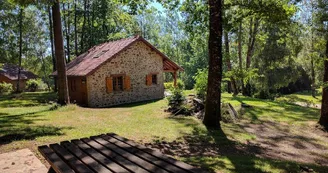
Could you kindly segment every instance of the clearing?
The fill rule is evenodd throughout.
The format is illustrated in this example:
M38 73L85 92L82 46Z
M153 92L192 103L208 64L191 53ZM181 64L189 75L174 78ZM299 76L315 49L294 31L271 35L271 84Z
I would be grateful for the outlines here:
M112 132L138 142L157 149L176 158L197 166L200 166L212 172L298 172L305 170L312 169L317 172L328 172L328 134L314 127L319 117L320 109L308 108L280 101L272 101L243 97L232 97L228 94L223 93L223 101L238 106L242 103L250 104L252 108L246 108L242 117L237 123L233 124L222 123L222 131L206 129L199 120L193 117L173 117L164 111L167 104L166 99L143 103L131 104L117 107L100 109L79 107L75 105L60 107L50 101L55 100L55 93L25 93L0 97L0 153L3 153L20 149L28 148L38 155L36 146L67 140Z

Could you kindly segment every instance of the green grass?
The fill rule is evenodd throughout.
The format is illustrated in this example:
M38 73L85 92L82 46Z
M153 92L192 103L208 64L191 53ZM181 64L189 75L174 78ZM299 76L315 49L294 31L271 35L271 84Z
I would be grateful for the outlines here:
M23 92L25 93L16 94L4 95L0 95L0 108L7 107L20 107L33 106L37 106L49 104L49 101L55 101L56 97L56 95L55 93L45 92Z
M275 99L277 100L277 101L290 103L294 103L298 102L301 103L305 103L309 105L317 104L321 104L322 91L321 89L317 89L316 91L315 98L312 96L311 92L306 91L302 92L300 92L293 94L285 95Z
M241 156L233 155L231 156L207 157L194 157L184 158L181 160L194 164L201 165L206 168L210 168L210 171L216 170L220 170L221 172L230 173L238 172L243 173L265 172L280 173L295 173L300 172L300 164L293 162L283 161L268 159L259 158L250 156ZM303 167L311 167L314 171L319 172L325 173L327 171L327 167L323 167L317 166L312 165L302 164Z
M25 93L5 96L0 98L0 152L5 152L23 148L29 148L36 152L37 146L51 143L80 138L112 132L141 143L156 142L164 140L168 142L175 141L184 141L187 137L196 143L200 141L206 141L210 143L214 143L223 148L231 148L233 151L238 146L252 140L256 139L256 136L248 133L242 128L236 124L228 124L222 123L222 131L213 130L209 130L197 119L193 117L171 117L170 113L163 112L167 104L166 99L142 103L131 104L112 108L102 108L100 109L80 107L75 105L70 105L62 107L58 107L52 102L56 97L54 93L38 92L40 93ZM234 97L224 92L222 96L224 102L229 102L238 107L243 102L252 106L242 117L253 123L258 123L269 120L294 124L300 124L310 121L317 121L319 110L297 106L280 102L266 101L240 96ZM251 155L222 155L213 157L197 157L179 158L189 163L201 166L211 171L234 172L297 172L299 169L299 163L269 159L264 159ZM328 168L309 165L318 172L325 172L322 170ZM185 91L186 94L193 94L195 91Z
M227 93L222 93L222 101L231 103L234 107L240 107L241 103L245 103L251 106L245 113L244 118L250 119L252 123L261 123L261 121L267 121L284 122L292 124L295 123L302 123L306 121L317 121L319 117L318 117L320 110L313 108L307 108L299 106L294 104L277 101L265 100L261 100L259 99L246 97L242 96L234 97Z

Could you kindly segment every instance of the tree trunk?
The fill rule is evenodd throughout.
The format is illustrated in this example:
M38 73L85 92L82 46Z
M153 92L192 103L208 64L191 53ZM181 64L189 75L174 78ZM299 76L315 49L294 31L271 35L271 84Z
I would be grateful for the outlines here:
M86 22L87 6L87 0L84 0L84 7L83 22L82 26L81 41L81 46L80 51L82 52L80 52L81 54L84 50L85 49L84 46L85 38L84 40L85 34L85 28Z
M56 65L56 60L54 50L54 46L53 29L53 24L51 11L50 6L48 6L48 10L49 22L49 32L50 30L49 35L50 35L51 51L52 60L53 68L53 72L55 72L57 70ZM58 79L54 78L54 91L57 92L57 80Z
M208 127L220 128L221 114L221 91L222 69L222 4L221 0L209 0L210 20L209 43L208 41L209 53L209 66L208 81L206 101L205 114L203 121L204 124Z
M51 89L47 75L45 63L44 59L44 55L43 52L40 52L40 56L42 64L42 68L44 75L44 79L43 79L47 85L48 89L48 91L51 91Z
M88 12L87 15L88 24L87 27L88 25L87 29L88 28L87 32L88 30L87 34L88 38L87 36L88 40L87 42L88 44L87 49L91 48L91 40L92 32L91 34L92 29L90 15L90 0L88 0L87 7L88 10L86 11Z
M256 35L258 30L259 24L259 20L257 17L254 22L252 17L250 23L249 37L248 48L246 58L246 69L249 69L251 65L251 59L253 55L256 38ZM246 85L245 92L244 90L244 95L249 96L251 96L251 86L249 82L249 80Z
M75 43L74 41L75 45L75 55L77 58L78 54L78 48L77 33L77 13L76 9L77 11L77 7L76 3L77 5L77 0L75 0L74 3L74 35Z
M70 35L69 37L70 25L69 16L70 14L69 9L70 11L69 6L69 4L67 4L67 10L65 7L65 3L63 3L63 11L65 12L63 16L64 16L65 33L66 41L66 51L64 52L66 52L65 56L66 54L65 58L67 57L66 61L67 63L70 62Z
M259 19L255 19L255 23L251 17L250 24L249 40L248 47L246 61L246 69L250 68L251 64L251 59L253 55L256 38L256 35L258 30L259 24Z
M232 67L230 57L229 39L228 32L226 31L224 32L225 44L226 58L227 70L230 71L232 70ZM232 77L230 78L231 82L230 83L233 94L235 97L238 93L238 91L236 86L236 82L234 78Z
M324 79L323 81L325 85L323 88L322 95L322 101L321 112L321 116L319 121L319 125L320 124L328 128L328 85L327 87L328 79L328 40L327 38L326 47L326 54L324 64L325 66Z
M23 26L22 27L23 23L23 8L20 8L19 26L19 35L20 33L19 38L19 63L17 83L16 87L16 91L17 93L20 92L20 83L21 71L22 55L22 36L23 28L22 30Z
M68 1L67 4L68 2L67 7L67 15L65 23L66 21L66 39L67 55L67 62L70 62L71 61L70 54L70 5Z
M241 80L242 92L244 96L245 94L244 78L243 76L244 76L243 72L243 68L242 53L242 22L241 20L239 24L238 39L238 54L239 64L239 68L241 76L240 75Z
M59 0L57 2L56 0L52 8L53 14L54 35L55 51L57 69L58 85L58 103L62 105L70 103L68 89L66 71L66 63L64 53L63 37L62 28L61 18L60 11L60 7Z
M316 97L315 93L316 94L315 90L316 92L315 81L315 69L313 55L311 55L311 79L312 77L311 82L312 84L311 85L312 97L315 98L316 98Z

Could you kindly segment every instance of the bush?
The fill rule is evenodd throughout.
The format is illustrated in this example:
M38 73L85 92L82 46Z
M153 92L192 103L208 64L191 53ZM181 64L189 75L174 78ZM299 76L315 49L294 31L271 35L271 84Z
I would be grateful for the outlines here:
M36 80L38 79L31 79L27 81L26 84L26 89L31 92L40 91L42 91L47 89L47 85L40 79Z
M171 113L176 115L179 114L185 114L190 111L189 110L190 108L186 105L184 104L185 100L185 96L183 94L183 90L177 89L179 88L173 88L175 89L171 90L172 93L173 94L167 97L168 101L169 109L167 111L171 112ZM190 114L189 112L188 115Z
M164 84L164 88L169 90L173 90L174 89L174 85L173 82L165 82Z
M205 99L206 95L207 88L208 70L206 69L202 69L204 70L199 70L194 78L196 82L194 88L196 91L198 97L204 99Z
M174 102L179 103L179 104L185 100L185 98L183 94L183 90L181 90L177 88L172 90L171 89L172 95L168 96L167 98L169 102L169 104Z
M13 92L13 88L12 84L3 82L4 83L0 83L0 94L8 94L12 92Z
M48 90L48 85L42 80L41 79L37 90L40 91L44 91Z
M253 97L260 99L272 99L273 100L274 99L274 95L269 92L270 91L265 90L261 90L253 95L255 96Z
M164 84L164 88L170 90L174 90L174 82L165 82ZM186 87L185 86L182 80L177 80L177 88L181 90L182 90Z

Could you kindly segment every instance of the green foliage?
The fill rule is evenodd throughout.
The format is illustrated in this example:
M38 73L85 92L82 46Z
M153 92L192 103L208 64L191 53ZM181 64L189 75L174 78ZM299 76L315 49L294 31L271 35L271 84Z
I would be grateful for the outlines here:
M39 80L33 79L31 79L27 81L26 84L26 89L31 92L33 92L37 91L37 90L39 86L41 81Z
M208 69L204 69L202 70L198 70L197 75L196 73L196 77L195 75L194 78L196 82L194 88L195 89L198 96L199 97L204 99L206 96L207 89Z
M173 90L174 86L174 83L172 82L165 82L164 84L164 88L169 90Z
M165 82L164 84L164 88L170 90L174 90L174 82ZM177 82L177 88L181 90L184 90L185 86L182 80L178 79Z
M173 103L171 102L175 102L182 103L185 99L185 97L183 93L183 90L182 90L178 88L174 88L171 90L171 94L173 95L168 96L167 99L169 101L169 105Z
M31 79L26 82L26 87L27 91L33 92L40 91L45 91L47 89L47 85L40 79Z
M274 95L267 90L261 90L257 92L254 94L255 99L256 98L261 99L269 99L273 100L274 99Z
M1 83L0 84L0 94L9 94L13 92L13 88L12 84L3 82Z

